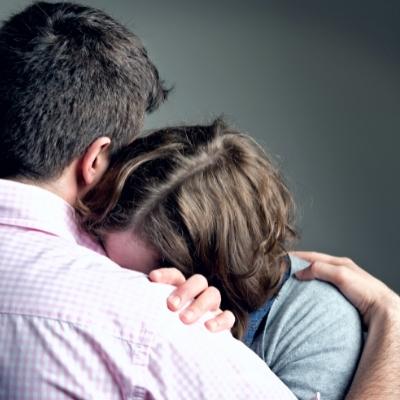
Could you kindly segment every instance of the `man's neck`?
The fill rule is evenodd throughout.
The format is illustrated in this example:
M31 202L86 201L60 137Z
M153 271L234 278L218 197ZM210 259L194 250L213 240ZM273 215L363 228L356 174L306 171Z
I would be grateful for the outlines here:
M73 165L65 169L61 175L56 178L48 180L37 180L25 178L24 177L18 178L13 178L12 180L22 183L39 187L52 193L60 197L65 201L72 206L75 205L79 196L78 184L74 170Z

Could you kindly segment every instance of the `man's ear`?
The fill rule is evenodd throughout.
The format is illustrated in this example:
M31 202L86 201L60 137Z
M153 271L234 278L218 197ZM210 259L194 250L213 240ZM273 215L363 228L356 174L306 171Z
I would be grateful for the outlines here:
M80 177L79 181L81 190L86 191L95 185L100 179L108 167L109 161L109 148L112 140L108 137L100 137L90 144L80 161L80 169L79 173Z

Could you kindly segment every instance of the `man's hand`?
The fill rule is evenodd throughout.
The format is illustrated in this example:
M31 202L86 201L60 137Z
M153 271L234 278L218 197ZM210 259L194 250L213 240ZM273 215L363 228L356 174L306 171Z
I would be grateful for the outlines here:
M181 272L175 268L160 268L152 271L149 275L150 281L174 285L177 287L167 299L167 306L172 311L179 311L184 305L193 300L191 304L180 313L180 318L184 323L189 324L194 323L206 313L212 311L215 315L215 317L205 322L205 326L212 332L217 332L231 329L236 319L231 311L220 311L221 296L219 292L215 287L209 286L205 277L198 274L192 276L187 280Z
M324 254L313 252L295 252L291 254L308 261L312 264L305 269L295 274L301 280L309 280L315 278L329 282L335 285L349 300L360 312L367 327L371 324L371 319L383 315L394 315L400 311L400 297L390 289L382 282L371 275L361 268L348 258L336 257Z

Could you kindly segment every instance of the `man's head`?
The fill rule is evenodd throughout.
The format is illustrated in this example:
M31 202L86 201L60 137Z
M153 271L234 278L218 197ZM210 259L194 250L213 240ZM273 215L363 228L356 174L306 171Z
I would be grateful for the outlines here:
M36 2L4 23L0 30L0 154L1 163L0 178L17 178L41 182L59 177L72 162L81 158L95 141L102 137L96 148L114 151L133 139L141 127L145 113L154 110L166 98L166 91L163 87L157 72L140 40L123 26L100 10L69 3L56 3Z

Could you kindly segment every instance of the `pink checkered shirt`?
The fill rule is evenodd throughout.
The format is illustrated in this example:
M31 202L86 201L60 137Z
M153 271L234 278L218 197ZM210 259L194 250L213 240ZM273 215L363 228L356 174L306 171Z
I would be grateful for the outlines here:
M166 306L166 298L172 287L148 282L145 275L119 267L104 256L100 247L80 231L74 219L74 210L59 197L41 188L11 181L0 180L0 396L1 400L50 399L174 399L230 399L295 399L289 391L257 356L227 333L217 334L208 333L201 323L186 327Z

